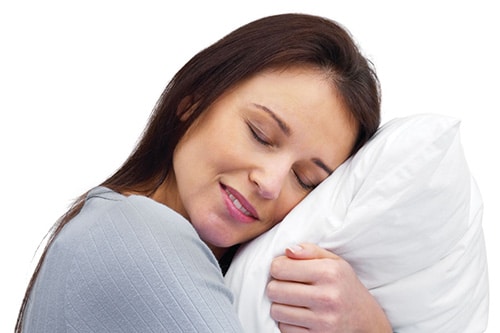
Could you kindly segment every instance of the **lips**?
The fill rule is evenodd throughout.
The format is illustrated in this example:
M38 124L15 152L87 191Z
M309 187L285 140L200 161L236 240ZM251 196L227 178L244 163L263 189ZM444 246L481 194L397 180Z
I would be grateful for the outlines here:
M231 215L242 222L252 222L258 218L258 214L254 207L236 190L228 186L221 184L221 188L226 195L225 200Z

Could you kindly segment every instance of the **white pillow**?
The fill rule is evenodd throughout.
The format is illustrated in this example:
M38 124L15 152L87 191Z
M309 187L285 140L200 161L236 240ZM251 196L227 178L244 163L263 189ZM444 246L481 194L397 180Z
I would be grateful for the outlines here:
M246 332L280 332L269 314L271 304L264 293L269 277L269 267L273 258L284 253L286 247L302 242L315 243L341 256L351 264L361 280L383 307L396 332L482 332L486 327L488 307L488 288L486 259L481 221L482 215L482 200L466 163L460 141L458 120L438 115L417 115L405 118L395 119L380 128L375 137L354 156L340 167L287 215L281 223L240 249L226 275L226 282L235 294L235 305Z

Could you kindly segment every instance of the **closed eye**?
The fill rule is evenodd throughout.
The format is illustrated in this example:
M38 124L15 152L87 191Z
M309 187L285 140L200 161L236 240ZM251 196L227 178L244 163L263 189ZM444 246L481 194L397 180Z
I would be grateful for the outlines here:
M316 185L318 184L308 184L306 181L302 180L300 176L296 172L292 170L293 173L298 183L303 189L307 191L311 191L318 186Z
M272 141L259 129L253 124L249 121L245 121L253 138L260 144L267 147L273 147L274 145ZM297 183L301 188L307 192L311 191L319 185L317 184L311 184L307 181L302 179L298 172L291 170Z
M259 143L266 146L272 146L272 144L270 140L259 130L252 125L251 123L247 122L247 125L254 139Z

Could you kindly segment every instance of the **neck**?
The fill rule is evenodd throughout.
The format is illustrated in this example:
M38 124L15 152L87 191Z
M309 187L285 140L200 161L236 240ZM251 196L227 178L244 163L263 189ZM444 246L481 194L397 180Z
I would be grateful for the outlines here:
M227 251L227 248L223 248L212 246L214 245L207 244L207 245L210 249L216 258L217 260L221 260L221 259Z
M184 208L182 201L179 196L176 183L174 177L168 177L157 189L151 196L151 200L152 199L167 206L181 215L188 220L190 220L188 215Z

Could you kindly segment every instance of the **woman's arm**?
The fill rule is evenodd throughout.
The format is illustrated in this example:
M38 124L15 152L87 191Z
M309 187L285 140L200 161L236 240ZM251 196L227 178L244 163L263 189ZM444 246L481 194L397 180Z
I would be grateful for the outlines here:
M269 283L267 289L267 295L273 303L271 307L271 316L278 322L281 332L337 332L341 333L352 332L392 332L391 326L381 307L357 277L350 265L343 259L328 251L311 244L303 244L286 250L286 256L277 257L272 263L271 270L272 279Z
M241 326L232 305L232 295L225 285L217 262L208 248L200 239L188 221L166 208L144 197L129 197L102 215L102 222L93 226L81 240L82 244L70 268L71 272L66 284L67 302L65 313L67 324L77 331L168 332L242 332Z

